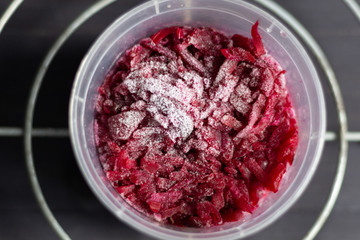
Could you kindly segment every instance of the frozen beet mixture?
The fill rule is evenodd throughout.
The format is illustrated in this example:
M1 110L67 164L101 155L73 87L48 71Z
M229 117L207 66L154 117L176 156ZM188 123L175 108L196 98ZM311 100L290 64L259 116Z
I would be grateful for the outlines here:
M107 177L117 191L122 196L137 210L159 221L179 226L198 227L209 227L241 219L245 212L251 213L268 191L277 192L282 176L293 160L298 141L298 129L293 110L285 84L285 72L271 56L267 55L257 29L258 21L251 29L252 39L236 34L230 37L212 28L174 27L162 29L151 37L143 39L136 45L126 51L106 77L104 84L100 87L96 110L95 133L98 154Z

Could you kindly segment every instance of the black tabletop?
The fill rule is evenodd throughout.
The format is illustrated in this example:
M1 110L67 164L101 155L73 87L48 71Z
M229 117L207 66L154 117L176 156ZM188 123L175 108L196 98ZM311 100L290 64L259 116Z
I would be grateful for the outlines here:
M8 22L0 36L0 104L1 108L0 127L0 154L1 158L0 191L0 239L54 239L58 238L42 213L34 197L25 164L23 131L25 113L32 84L41 62L52 45L73 20L96 1L90 0L25 0ZM40 131L33 138L33 150L35 167L44 196L57 220L72 239L151 239L139 233L118 220L106 210L89 189L79 170L70 145L69 136L58 135L40 136L42 130L50 128L58 130L67 129L69 95L75 74L81 60L91 44L108 25L123 13L144 1L138 0L127 1L123 0L112 4L93 16L72 35L60 49L46 72L35 106L34 119L34 128ZM349 130L353 132L360 131L360 113L358 106L360 99L360 60L360 23L343 1L331 0L279 0L275 1L297 18L315 38L326 54L337 76L348 114ZM268 228L247 239L301 239L313 224L328 198L338 163L339 140L326 141L320 165L308 188L300 199L286 214ZM332 213L316 239L360 239L360 192L358 188L360 164L358 157L360 153L360 145L357 141L349 143L348 165L342 190ZM338 126L335 103L324 73L314 58L325 92L328 124L327 131L336 133ZM12 1L8 0L0 0L0 15L4 12Z

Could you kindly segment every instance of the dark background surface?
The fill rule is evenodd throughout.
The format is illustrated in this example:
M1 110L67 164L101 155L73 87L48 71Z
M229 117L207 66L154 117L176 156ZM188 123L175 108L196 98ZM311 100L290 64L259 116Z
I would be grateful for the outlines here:
M0 127L23 127L28 95L36 73L43 58L57 38L75 18L95 1L87 0L25 0L0 35L0 104L1 110ZM119 221L108 212L94 196L82 178L75 161L68 137L58 138L45 138L33 138L33 147L36 170L46 199L55 216L66 231L74 239L150 239ZM360 73L360 24L342 1L334 0L276 0L286 9L298 19L310 32L319 43L329 59L335 71L344 96L348 117L350 131L360 131L359 91ZM109 24L124 12L143 1L117 1L91 18L72 35L61 49L50 66L41 88L35 110L34 128L67 128L68 101L74 75L82 58L93 41ZM0 157L1 161L0 188L0 239L57 239L56 235L43 216L34 198L27 175L24 157L23 138L0 136ZM288 212L272 225L249 239L301 239L306 233L317 217L328 196L335 173L339 143L334 141L326 143L320 165L309 187L300 199ZM342 191L334 210L316 239L360 239L360 191L358 185L360 180L359 143L350 143L347 171ZM324 85L328 115L328 131L337 131L336 109L323 73L319 68L319 73ZM0 0L0 15L12 1L7 0Z

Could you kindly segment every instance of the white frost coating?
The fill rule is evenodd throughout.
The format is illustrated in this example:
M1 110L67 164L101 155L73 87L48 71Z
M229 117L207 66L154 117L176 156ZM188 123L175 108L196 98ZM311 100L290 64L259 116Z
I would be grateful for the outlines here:
M162 80L167 78L169 76L165 75L161 75L157 78L152 78L144 79L142 84L140 88L140 91L148 91L155 94L159 94L163 96L165 96L169 98L173 98L179 101L184 103L189 104L191 101L195 96L193 95L195 95L193 91L186 87L187 86L180 81L182 80L178 80L176 86L174 86Z
M167 74L161 74L155 77L146 78L137 76L134 79L134 74L130 74L126 79L123 84L127 87L130 92L134 94L138 92L142 92L146 91L157 94L160 94L169 98L173 98L183 103L188 104L194 99L196 95L194 91L187 87L185 83L183 83L181 79L176 79L171 76ZM173 85L172 83L176 83Z
M175 102L169 99L157 94L153 94L150 99L150 104L156 106L158 110L168 117L170 121L174 127L170 130L171 134L170 133L172 139L179 137L183 139L187 138L191 133L193 131L194 125L193 119L181 108L180 104L175 104Z
M109 129L113 139L120 140L127 140L131 135L133 131L137 128L141 121L145 118L146 114L144 112L136 111L127 111L118 114L109 118L108 123Z
M203 97L205 80L196 72L191 70L189 71L179 72L178 68L182 66L182 62L173 60L167 65L165 59L160 59L160 57L153 57L145 61L140 63L132 68L131 71L124 80L122 84L129 92L138 96L146 102L146 110L156 122L158 122L163 128L168 130L168 133L173 141L186 139L190 135L193 130L195 125L199 123L201 114L199 109L192 104ZM205 115L212 114L209 110ZM216 106L212 106L212 110Z

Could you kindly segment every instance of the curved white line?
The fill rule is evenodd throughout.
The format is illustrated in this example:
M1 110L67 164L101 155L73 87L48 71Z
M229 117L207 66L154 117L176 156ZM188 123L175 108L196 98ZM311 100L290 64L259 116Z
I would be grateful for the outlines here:
M343 0L344 2L350 9L358 20L360 23L360 5L354 0Z
M24 1L22 0L15 0L11 2L11 3L6 10L0 19L0 35L2 31L6 24L10 18L21 4Z
M340 147L339 160L336 174L329 197L317 220L303 239L306 240L311 240L315 238L327 220L335 204L340 192L344 177L347 163L348 143L346 140L347 126L347 118L344 104L341 92L334 72L324 53L318 44L308 31L291 15L279 5L271 0L255 0L276 13L293 28L310 48L324 70L327 77L330 83L333 94L336 102L338 113L340 129L339 135L340 137Z
M55 218L48 205L43 194L36 174L32 152L32 130L34 110L35 104L40 87L41 84L47 70L51 62L60 48L73 32L87 20L103 8L116 0L103 0L98 2L97 2L85 11L69 25L69 26L60 36L50 49L43 61L39 69L34 81L29 98L26 112L24 136L25 151L26 163L31 183L35 196L44 215L50 224L61 239L67 240L71 239Z

